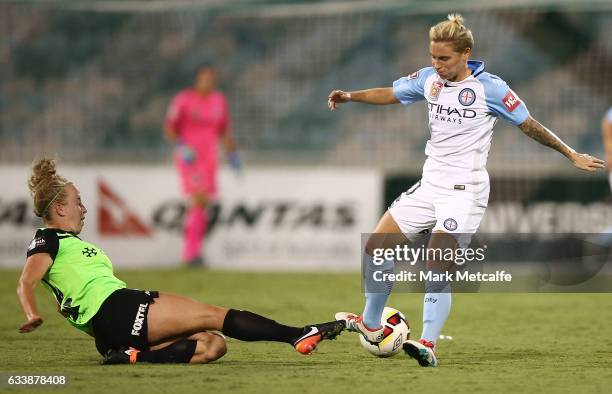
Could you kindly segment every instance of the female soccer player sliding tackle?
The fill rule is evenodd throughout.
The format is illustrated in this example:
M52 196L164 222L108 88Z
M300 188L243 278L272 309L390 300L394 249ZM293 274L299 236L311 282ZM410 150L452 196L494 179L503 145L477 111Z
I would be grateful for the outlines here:
M301 354L311 354L322 339L334 339L345 327L345 323L337 321L300 327L287 326L251 312L205 304L183 296L163 292L126 289L125 283L114 276L111 261L98 247L79 238L87 211L74 184L57 174L53 160L43 159L35 164L29 183L37 216L42 217L46 227L38 230L27 251L27 258L17 289L19 299L27 320L20 328L21 333L31 332L43 323L36 306L34 288L41 281L56 299L59 311L71 325L95 338L96 348L104 357L102 364L147 362L156 363L204 363L216 360L226 354L226 345L223 336L210 331L219 331L230 337L245 341L272 341L289 343Z
M517 126L529 137L564 154L577 169L593 171L604 167L604 162L587 154L577 153L552 132L531 117L525 105L502 79L485 71L484 61L469 61L474 42L472 33L463 23L462 16L454 14L431 28L429 33L432 64L394 82L392 87L370 89L352 92L333 90L328 97L328 108L335 111L339 104L351 101L377 105L410 104L425 99L428 107L431 137L427 143L425 152L427 156L420 181L397 199L383 216L366 244L364 253L365 289L366 302L362 316L341 311L335 318L346 322L348 330L360 332L370 342L379 342L383 336L380 318L392 286L390 281L376 282L372 277L376 271L393 271L393 261L386 261L381 265L373 264L372 254L375 249L389 245L389 240L402 233L403 242L415 239L416 234L432 231L428 248L443 250L449 246L462 248L468 246L472 234L476 232L487 205L489 193L489 178L485 167L494 125L501 118ZM425 284L423 331L419 341L408 341L403 349L422 366L436 367L435 343L449 314L451 305L450 281L432 280ZM453 268L451 262L427 260L426 269L434 273L442 273Z

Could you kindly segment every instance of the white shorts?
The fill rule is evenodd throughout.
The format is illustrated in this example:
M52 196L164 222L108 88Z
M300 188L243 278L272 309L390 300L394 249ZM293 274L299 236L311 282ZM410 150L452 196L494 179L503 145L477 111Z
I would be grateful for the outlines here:
M391 205L388 210L402 232L411 240L411 234L415 235L427 230L436 231L441 231L457 235L457 239L460 247L467 247L471 239L471 234L476 233L487 206L489 193L489 182L473 185L454 185L453 189L433 185L427 181L421 180L399 196Z

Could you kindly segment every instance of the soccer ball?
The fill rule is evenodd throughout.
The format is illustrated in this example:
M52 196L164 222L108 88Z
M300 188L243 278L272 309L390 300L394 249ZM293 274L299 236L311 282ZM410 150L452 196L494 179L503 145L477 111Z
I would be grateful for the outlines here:
M402 350L402 346L405 341L409 339L410 334L410 330L408 322L403 314L399 311L393 308L385 307L381 319L381 324L384 328L384 339L379 343L375 344L368 341L361 334L359 337L361 344L368 352L378 357L390 357L398 353Z

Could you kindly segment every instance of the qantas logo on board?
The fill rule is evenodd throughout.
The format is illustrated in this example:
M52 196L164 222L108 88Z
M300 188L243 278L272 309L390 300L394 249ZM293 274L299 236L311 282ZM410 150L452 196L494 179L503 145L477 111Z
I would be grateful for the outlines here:
M106 236L123 236L127 235L148 237L152 235L152 231L127 205L121 197L115 192L102 180L98 180L98 192L99 196L98 217L99 234Z

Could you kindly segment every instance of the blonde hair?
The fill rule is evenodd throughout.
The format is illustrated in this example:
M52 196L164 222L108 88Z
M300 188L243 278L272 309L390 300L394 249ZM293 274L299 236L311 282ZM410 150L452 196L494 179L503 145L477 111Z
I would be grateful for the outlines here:
M456 14L448 14L448 20L442 21L430 28L429 35L430 41L435 42L447 42L452 44L453 50L460 53L464 52L466 48L473 48L474 44L474 39L471 30L464 25L463 17L459 14L455 13Z
M71 183L57 173L54 159L42 158L32 166L32 173L28 182L29 189L33 199L34 205L34 212L37 216L42 218L46 221L50 221L51 217L49 208L56 202L61 204L65 203L67 194L64 188Z

